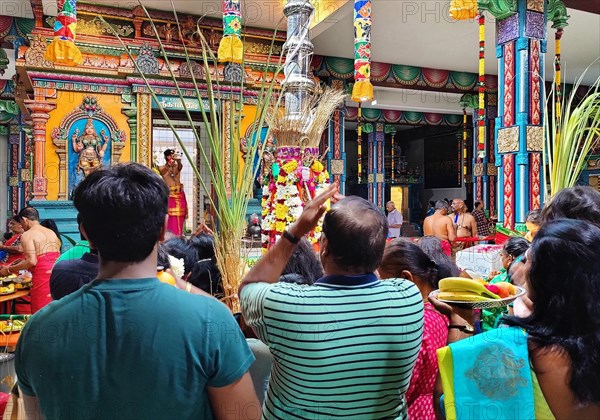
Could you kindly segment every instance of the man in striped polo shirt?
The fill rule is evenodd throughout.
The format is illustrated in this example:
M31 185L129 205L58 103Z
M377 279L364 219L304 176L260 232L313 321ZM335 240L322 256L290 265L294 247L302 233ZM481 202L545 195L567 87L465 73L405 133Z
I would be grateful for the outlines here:
M374 273L381 261L388 230L387 220L374 205L358 197L344 198L334 204L324 218L320 255L325 275L311 287L278 282L279 277L300 238L311 230L326 210L326 200L337 197L337 185L332 185L305 207L303 213L275 245L254 266L240 286L242 312L247 322L270 348L274 361L269 387L263 410L264 417L270 419L321 419L339 417L356 419L407 418L405 395L421 343L423 323L423 302L417 286L403 278L380 281Z

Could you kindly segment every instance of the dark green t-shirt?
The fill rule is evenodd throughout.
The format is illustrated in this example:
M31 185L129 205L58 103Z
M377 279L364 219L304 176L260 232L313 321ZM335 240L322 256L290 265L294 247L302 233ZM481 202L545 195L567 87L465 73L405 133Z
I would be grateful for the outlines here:
M16 352L16 371L22 393L37 397L44 417L48 419L88 419L99 418L134 419L213 418L206 387L222 387L235 382L248 370L254 358L234 318L224 305L212 298L190 294L160 282L155 278L142 279L96 280L70 295L47 306L28 321L22 333Z

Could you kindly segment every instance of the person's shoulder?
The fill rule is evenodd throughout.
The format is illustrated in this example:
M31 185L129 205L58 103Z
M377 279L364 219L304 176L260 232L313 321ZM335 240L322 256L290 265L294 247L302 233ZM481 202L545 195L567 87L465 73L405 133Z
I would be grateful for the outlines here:
M416 285L412 282L406 279L400 278L392 278L383 280L378 284L382 287L388 287L396 289L398 291L405 292L412 295L416 292L420 294L419 290Z

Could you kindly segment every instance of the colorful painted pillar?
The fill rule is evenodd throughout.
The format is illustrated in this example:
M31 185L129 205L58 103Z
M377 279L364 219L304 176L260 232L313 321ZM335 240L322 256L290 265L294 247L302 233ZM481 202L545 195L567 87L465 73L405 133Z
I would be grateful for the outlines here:
M329 173L333 182L338 182L340 186L340 191L343 195L345 191L346 174L346 160L344 127L345 123L344 107L340 107L335 111L329 123L328 138L328 142L327 165Z
M499 69L499 82L498 115L495 121L495 135L496 141L494 162L498 170L498 209L499 223L508 228L524 231L526 216L530 210L539 208L544 199L544 192L542 174L542 156L544 133L543 125L544 111L544 58L546 50L546 0L517 0L515 10L503 10L500 18L494 11L490 10L496 17L497 40L496 53Z
M45 172L46 168L46 160L45 156L46 150L46 124L49 118L49 113L56 108L56 104L44 100L34 99L34 100L24 100L25 105L29 110L33 128L34 153L33 182L33 199L37 201L42 200L46 200L47 192L47 180Z
M375 123L375 128L374 132L370 132L368 138L368 194L369 200L383 210L385 203L385 176L384 155L385 135L383 123Z
M473 133L474 139L472 151L473 161L472 159L474 182L474 192L473 196L475 201L480 201L484 204L484 208L489 210L491 215L495 214L496 208L496 177L497 171L494 164L495 158L495 149L494 128L497 109L496 107L497 95L485 94L486 99L484 139L484 150L487 152L478 158L477 150L479 131L477 126L473 126ZM477 122L478 110L475 108L472 115L472 120Z

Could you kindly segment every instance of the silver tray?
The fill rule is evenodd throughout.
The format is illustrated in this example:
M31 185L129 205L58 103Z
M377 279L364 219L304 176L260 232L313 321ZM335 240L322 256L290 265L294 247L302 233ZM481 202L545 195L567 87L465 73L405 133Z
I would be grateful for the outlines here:
M444 303L458 305L469 308L474 309L484 309L508 306L511 303L517 298L525 295L526 291L523 287L515 286L517 290L517 293L506 298L496 299L491 299L484 301L471 302L463 301L446 300L438 299L437 297L440 292L439 289L432 291L429 296L433 297Z

